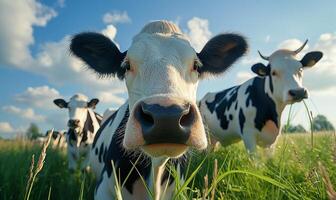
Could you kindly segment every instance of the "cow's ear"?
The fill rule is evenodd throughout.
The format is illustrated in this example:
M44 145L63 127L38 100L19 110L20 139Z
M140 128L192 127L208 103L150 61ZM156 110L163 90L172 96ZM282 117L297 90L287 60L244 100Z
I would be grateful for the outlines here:
M256 63L258 64L254 64L251 68L252 71L256 74L260 76L266 76L270 74L270 68L266 66L262 63Z
M61 108L67 108L68 106L68 104L65 100L61 99L56 99L52 102L54 102L54 104Z
M206 74L220 74L224 72L240 57L247 51L248 45L244 37L236 34L221 34L216 36L209 40L203 48L200 53L196 54L202 63L202 66L198 70L202 78Z
M323 56L323 53L319 51L313 51L308 53L303 57L301 61L300 61L303 67L311 67L315 65Z
M119 79L123 79L125 74L125 70L120 67L121 63L126 56L126 52L121 53L116 45L108 38L102 34L98 33L90 32L85 33L81 33L76 35L72 38L70 48L71 52L82 60L91 68L101 76L113 76L117 75Z
M96 105L99 103L99 99L95 98L93 99L91 99L88 103L88 107L94 109L95 109Z

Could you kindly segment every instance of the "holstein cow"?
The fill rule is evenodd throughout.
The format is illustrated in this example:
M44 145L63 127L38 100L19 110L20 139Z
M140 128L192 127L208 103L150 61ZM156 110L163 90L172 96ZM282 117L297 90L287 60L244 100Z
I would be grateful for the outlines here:
M68 162L70 170L74 170L79 167L81 170L88 169L90 157L90 150L95 136L100 126L101 116L93 111L99 101L98 99L93 99L89 101L85 95L81 94L76 94L71 97L69 103L62 99L55 99L54 102L58 107L63 108L67 108L69 112L68 129L66 136L68 145Z
M206 94L200 102L200 109L204 121L213 137L214 141L219 141L223 145L228 145L233 143L242 139L248 152L254 153L256 149L256 145L263 147L271 147L275 142L280 133L281 121L281 114L286 105L301 101L309 96L307 89L302 86L303 69L309 68L316 64L322 57L322 52L316 51L307 53L301 60L297 60L296 55L303 49L307 41L299 49L292 51L283 49L275 51L270 57L263 56L259 53L261 57L269 62L267 66L261 63L258 63L252 66L251 70L259 76L251 79L240 85L219 92Z
M45 135L46 138L50 132L52 132L52 136L51 140L52 138L51 144L52 148L56 148L63 149L67 147L66 136L67 131L66 130L58 131L48 130Z
M196 91L199 79L209 74L219 74L223 72L236 60L246 52L247 44L243 37L233 34L222 34L213 38L208 42L200 53L196 53L190 44L187 38L175 24L167 21L157 21L147 24L134 38L129 49L122 53L112 41L100 33L82 33L74 36L70 48L73 54L85 61L91 69L103 76L111 76L116 75L121 79L125 79L128 91L129 100L123 105L106 120L99 130L92 146L92 151L96 165L92 168L99 176L99 180L96 186L95 199L116 199L116 178L122 187L121 196L125 199L149 199L150 195L146 192L146 188L139 175L140 174L154 195L154 199L172 199L174 184L165 168L168 159L181 157L190 147L200 150L207 148L207 140L200 113L196 104ZM117 174L113 175L113 165ZM140 153L142 158L137 162ZM165 185L167 188L164 192Z

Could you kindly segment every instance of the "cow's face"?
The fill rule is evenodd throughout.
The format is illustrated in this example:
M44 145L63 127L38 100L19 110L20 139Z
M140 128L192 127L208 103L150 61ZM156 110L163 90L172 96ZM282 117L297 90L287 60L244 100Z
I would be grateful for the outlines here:
M199 54L191 47L187 38L176 25L165 21L156 21L145 26L139 34L135 36L128 52L121 53L115 45L103 35L95 33L85 33L75 36L72 41L71 48L72 52L83 60L92 68L101 75L117 75L120 79L125 79L128 91L130 114L126 127L123 144L126 149L135 149L139 148L154 157L177 157L181 155L190 147L201 149L206 148L207 142L202 120L196 102L196 92L199 79L207 74L218 74L223 72L238 58L245 53L247 46L246 42L241 36L232 34L225 34L217 36L208 42Z
M94 109L97 104L100 101L97 99L93 99L89 101L87 97L81 94L77 94L70 98L69 102L67 102L63 99L55 99L54 102L58 107L63 108L67 108L68 110L69 115L69 119L67 124L69 129L78 135L80 135L83 131L84 125L87 118L88 113L88 109Z
M302 50L307 41L299 49L295 51L285 50L279 50L274 52L271 56L267 57L261 55L265 59L269 61L269 63L266 67L263 63L258 63L252 66L252 71L261 76L267 77L266 85L267 84L266 90L267 89L270 91L276 100L281 102L287 104L298 102L308 97L308 92L306 88L302 86L303 70L304 69L314 66L323 56L322 52L316 51L307 53L301 60L297 60L297 53Z

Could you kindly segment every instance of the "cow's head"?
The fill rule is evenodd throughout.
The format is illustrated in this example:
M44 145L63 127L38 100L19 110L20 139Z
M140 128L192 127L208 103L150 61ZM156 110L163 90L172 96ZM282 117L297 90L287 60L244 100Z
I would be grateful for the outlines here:
M252 66L252 71L260 76L267 77L268 88L271 92L277 101L279 101L285 104L298 102L308 97L308 93L307 89L302 86L303 69L309 68L315 65L323 56L322 52L318 51L309 52L300 60L296 59L297 54L303 49L307 42L307 39L301 47L294 51L282 49L276 51L268 57L264 56L259 52L260 56L265 60L269 62L267 66L261 63L258 63Z
M55 99L54 102L58 107L68 109L69 115L69 119L67 124L70 130L74 132L76 136L80 135L83 133L84 125L88 115L88 109L94 109L97 104L99 100L95 98L88 101L88 98L84 95L80 94L76 94L70 98L69 102L67 102L63 99Z
M207 142L202 120L196 102L196 92L199 79L208 75L217 75L223 72L247 50L247 44L243 37L233 34L222 34L211 39L198 54L191 46L188 39L175 24L165 21L156 21L148 24L135 36L129 49L122 53L113 42L102 34L94 33L82 33L77 35L72 39L71 50L75 55L81 59L100 75L104 76L117 75L121 80L125 79L128 91L130 114L126 127L123 144L126 149L135 149L139 148L153 157L165 156L170 157L177 157L181 155L190 147L201 149L206 148Z

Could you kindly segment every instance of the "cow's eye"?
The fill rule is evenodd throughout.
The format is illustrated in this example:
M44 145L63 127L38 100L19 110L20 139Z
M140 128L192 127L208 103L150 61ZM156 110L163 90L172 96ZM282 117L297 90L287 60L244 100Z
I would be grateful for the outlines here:
M195 59L193 66L193 70L196 71L200 70L199 69L202 65L202 64L199 59Z

